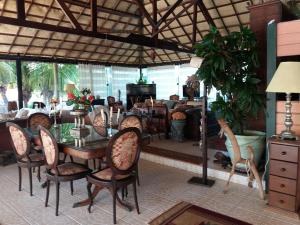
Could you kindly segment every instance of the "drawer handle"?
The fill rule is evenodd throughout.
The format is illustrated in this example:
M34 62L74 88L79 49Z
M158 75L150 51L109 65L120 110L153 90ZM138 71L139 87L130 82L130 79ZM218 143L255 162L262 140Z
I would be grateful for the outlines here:
M280 170L281 172L285 172L287 170L285 168L281 168Z
M279 200L280 203L283 204L286 202L283 200Z
M286 186L284 184L280 184L280 187L283 188Z
M281 155L286 155L287 153L288 152L285 151L281 152Z

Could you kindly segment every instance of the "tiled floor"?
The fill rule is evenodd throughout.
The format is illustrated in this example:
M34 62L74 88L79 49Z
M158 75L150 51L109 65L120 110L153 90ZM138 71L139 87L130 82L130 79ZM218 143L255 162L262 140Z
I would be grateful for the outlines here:
M142 160L140 166L141 185L138 189L138 195L141 213L139 216L135 211L129 212L117 207L117 221L119 225L146 225L150 220L180 201L188 201L200 206L255 224L268 225L300 224L296 215L279 210L272 209L267 206L264 201L259 199L257 191L237 184L232 184L229 193L225 195L222 192L225 181L217 180L213 188L208 188L187 184L187 180L194 175L192 173ZM16 225L35 224L49 224L53 225L60 224L69 224L103 225L112 224L112 199L108 191L103 191L97 198L91 214L88 213L86 207L73 209L72 204L87 197L85 180L77 181L74 184L75 189L74 196L70 196L69 183L63 183L61 186L60 210L58 218L54 215L55 189L52 184L49 202L50 206L46 209L44 206L45 190L40 188L40 185L35 178L33 188L34 196L30 197L28 191L28 184L27 173L24 169L23 176L23 190L19 193L17 185L17 169L15 165L4 167L0 167L0 224L3 225L11 224ZM128 201L133 203L132 190L130 187Z

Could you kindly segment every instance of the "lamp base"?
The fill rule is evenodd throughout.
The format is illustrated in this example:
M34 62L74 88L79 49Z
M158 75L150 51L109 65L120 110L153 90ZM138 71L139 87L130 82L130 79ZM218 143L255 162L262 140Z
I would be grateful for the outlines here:
M299 140L299 137L295 135L295 132L291 131L282 131L280 135L280 138L283 140Z

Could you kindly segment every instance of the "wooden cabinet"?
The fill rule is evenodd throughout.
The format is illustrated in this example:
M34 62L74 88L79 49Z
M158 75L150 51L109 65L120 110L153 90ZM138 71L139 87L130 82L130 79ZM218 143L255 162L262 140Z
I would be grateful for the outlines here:
M269 205L298 213L300 204L300 158L299 160L300 141L289 141L272 138L269 139L270 163L269 192Z

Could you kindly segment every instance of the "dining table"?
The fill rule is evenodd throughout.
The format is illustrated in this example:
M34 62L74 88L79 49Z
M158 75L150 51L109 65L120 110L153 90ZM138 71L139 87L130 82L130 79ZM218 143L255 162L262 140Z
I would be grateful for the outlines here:
M98 134L94 128L90 125L85 125L84 132L78 133L74 123L62 123L51 127L50 130L58 145L59 151L69 156L87 161L93 159L100 159L104 157L106 153L106 149L110 140L112 136L118 132L118 130L109 128L108 135L106 138ZM39 141L38 131L27 128L25 128L31 139L34 143L40 142ZM117 195L117 201L120 206L129 210L130 211L132 210L132 206L131 206L123 200L121 200ZM142 146L150 145L150 135L142 133ZM87 199L73 204L73 208L85 206L89 205L90 201L91 200ZM92 198L95 198L98 194L104 187L99 186L95 186L92 192Z

